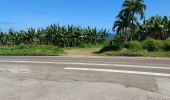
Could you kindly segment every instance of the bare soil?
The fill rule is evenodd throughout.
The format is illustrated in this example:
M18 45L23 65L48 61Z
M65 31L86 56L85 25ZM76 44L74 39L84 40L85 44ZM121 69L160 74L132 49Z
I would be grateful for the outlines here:
M94 53L100 50L100 48L75 48L73 49L66 49L64 55L68 55L68 56L72 55L77 56L95 56L96 54Z

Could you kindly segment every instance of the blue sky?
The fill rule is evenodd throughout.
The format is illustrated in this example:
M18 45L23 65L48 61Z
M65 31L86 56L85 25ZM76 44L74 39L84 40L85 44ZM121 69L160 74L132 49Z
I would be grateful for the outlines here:
M81 25L85 27L88 26L111 29L112 26L116 16L120 10L121 9L121 5L124 0L1 0L0 5L0 27L3 31L7 31L9 28L13 28L17 30L20 29L24 29L32 26L33 27L43 27L49 25L49 24L58 23L62 25L68 24ZM170 0L145 0L145 2L147 6L146 17L149 17L158 14L164 16L162 15L170 16Z

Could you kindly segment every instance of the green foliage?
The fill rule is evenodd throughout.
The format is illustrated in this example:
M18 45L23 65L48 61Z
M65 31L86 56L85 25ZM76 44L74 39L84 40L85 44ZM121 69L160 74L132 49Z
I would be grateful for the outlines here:
M126 42L134 40L137 40L142 41L150 37L151 38L153 38L157 40L164 40L170 37L170 17L166 16L158 16L160 15L150 17L149 19L145 19L143 22L143 23L138 22L138 17L140 16L142 20L144 18L144 14L146 9L146 5L144 4L144 0L125 0L122 5L122 10L121 10L116 18L116 20L113 27L113 32L114 30L116 32L116 36L114 36L114 40L116 40L116 42L120 42L124 41Z
M144 41L143 42L143 48L149 51L158 51L160 48L160 44L157 40L150 38L149 38Z
M114 43L111 45L109 45L104 47L98 52L96 53L101 53L111 51L117 51L121 49L122 47L122 45Z
M122 5L122 9L121 10L116 18L116 20L113 27L113 30L117 32L115 33L120 36L122 38L124 38L124 41L133 40L134 36L135 35L138 28L137 26L138 22L138 18L139 16L141 20L142 19L144 18L144 14L146 9L146 5L144 4L144 0L125 0ZM121 38L117 39L118 40Z
M166 16L162 17L157 15L158 16L154 16L146 20L145 20L143 24L139 25L139 31L137 32L141 32L144 33L140 35L143 35L143 39L146 39L148 37L155 38L153 39L160 40L164 40L168 38L169 37L168 34L170 31L170 19Z
M124 47L128 49L137 50L142 50L142 43L138 41L132 41L125 43Z
M111 47L107 47L107 45L105 48L101 49L99 53L103 55L116 56L141 56L158 57L170 57L170 38L165 40L156 40L151 38L147 38L146 40L142 42L138 41L133 41L125 43L124 43L123 47L121 46L118 47L121 48L117 51L116 52L115 48ZM117 47L119 43L116 43L118 44L115 44ZM125 48L127 49L124 49Z
M80 45L79 44L78 48L101 48L105 45L99 44L94 45L88 44L84 44L84 43Z
M118 41L116 42L122 42L119 40L127 41L125 42L132 40L137 40L142 41L148 38L153 38L157 40L165 40L170 37L170 18L166 16L162 17L157 15L158 16L154 16L148 19L144 20L142 24L139 23L135 25L135 34L129 34L131 33L130 30L130 23L129 26L124 26L123 22L124 23L128 23L126 21L122 21L120 18L119 21L121 21L121 25L117 24L116 25L118 26L113 26L117 28L114 30L118 31L116 32L116 36L114 36L114 40Z
M64 50L60 48L56 47L58 46L48 45L21 45L17 46L0 46L0 55L58 55L64 53Z
M151 52L144 50L140 51L136 51L128 50L126 51L111 51L103 53L102 55L117 56L134 56L132 57L137 56L153 57L170 57L170 51L166 52L168 51L157 51Z
M104 44L108 38L108 32L106 29L102 29L98 30L97 28L93 28L89 27L85 28L78 26L69 25L67 26L62 26L54 24L44 28L37 28L39 29L31 28L26 29L28 30L15 31L12 29L8 30L10 31L6 33L1 32L0 35L0 45L7 46L16 46L21 45L21 49L23 46L24 45L40 45L44 44L49 45L55 45L61 47L75 47L81 45L82 43L87 44L93 45L100 44Z
M15 46L13 47L14 49L29 49L30 47L29 45L22 44L18 46ZM32 47L31 47L32 48Z
M170 51L170 38L166 39L168 40L165 40L164 50L169 51Z

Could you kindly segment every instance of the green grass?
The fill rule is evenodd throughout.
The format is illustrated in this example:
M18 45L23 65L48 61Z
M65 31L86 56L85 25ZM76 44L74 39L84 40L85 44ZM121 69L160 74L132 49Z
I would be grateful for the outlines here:
M141 57L170 57L170 51L158 51L150 52L146 50L135 51L131 50L123 50L119 51L110 51L99 54L100 55L115 56L126 56Z
M0 46L0 55L15 55L22 56L26 55L31 56L52 56L61 55L65 53L71 53L79 55L79 54L83 54L83 51L85 55L89 53L92 53L98 50L99 50L105 46L103 45L88 45L76 47L62 48L64 49L51 45L21 45L19 46ZM106 51L98 53L96 54L99 55L116 56L136 56L153 57L170 57L170 51L160 51L162 50L150 52L148 50L144 50L128 49L124 49L116 51L111 49L110 51Z
M80 44L82 45L78 46L78 48L103 48L104 46L105 45L98 44L94 45L86 44Z
M0 55L32 55L36 56L40 55L44 56L51 55L59 55L65 52L64 51L64 50L55 46L49 45L22 45L18 46L0 46Z
M132 41L120 44L118 43L114 43L111 45L106 46L97 52L96 53L100 55L104 55L117 56L137 56L154 57L170 57L170 38L165 40L157 40L150 38L147 39L143 41Z

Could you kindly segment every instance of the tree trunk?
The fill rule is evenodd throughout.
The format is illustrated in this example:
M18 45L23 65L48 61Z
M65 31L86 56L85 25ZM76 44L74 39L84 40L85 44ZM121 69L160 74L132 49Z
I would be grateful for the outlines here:
M127 38L128 38L127 28L125 28L125 40L126 44L128 40Z
M134 17L132 20L132 31L131 36L131 40L132 42L132 37L134 33ZM135 14L134 13L133 11L133 18Z

